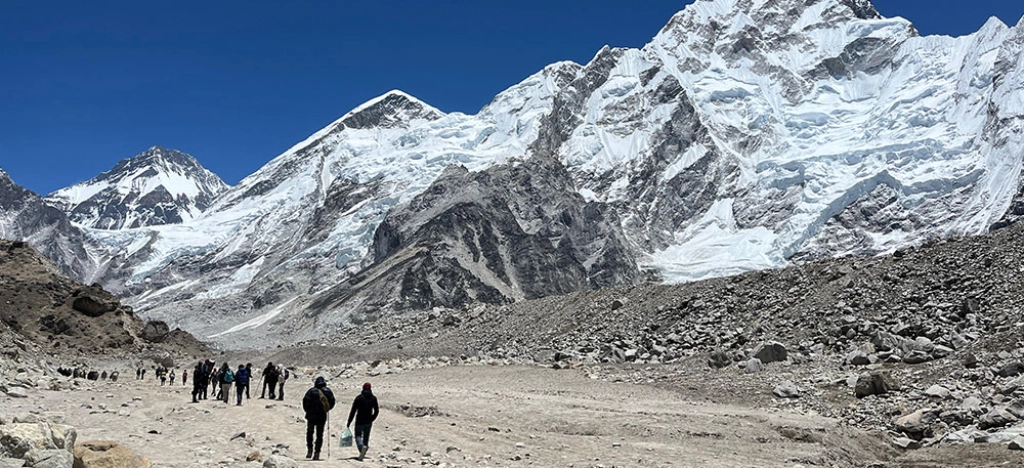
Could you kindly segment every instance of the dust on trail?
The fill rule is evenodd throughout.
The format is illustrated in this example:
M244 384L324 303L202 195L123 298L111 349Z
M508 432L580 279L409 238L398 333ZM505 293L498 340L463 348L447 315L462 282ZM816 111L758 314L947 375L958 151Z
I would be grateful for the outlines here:
M257 451L266 457L277 444L288 444L287 456L314 466L502 466L591 467L597 466L712 467L870 466L871 461L891 453L879 436L853 432L837 427L835 420L814 416L692 401L685 394L649 386L596 381L579 372L530 367L464 366L409 371L370 378L383 409L373 431L367 461L355 461L355 448L342 449L336 446L353 398L358 394L364 378L332 379L331 372L324 372L339 401L331 416L331 458L321 463L305 462L304 422L299 400L316 375L301 376L288 381L285 401L259 400L257 384L240 407L213 400L190 403L190 386L161 387L155 379L95 383L71 392L33 391L28 399L0 401L0 412L17 415L32 410L61 411L78 430L79 440L112 439L153 460L154 467L245 466L245 456ZM247 437L230 439L243 431Z

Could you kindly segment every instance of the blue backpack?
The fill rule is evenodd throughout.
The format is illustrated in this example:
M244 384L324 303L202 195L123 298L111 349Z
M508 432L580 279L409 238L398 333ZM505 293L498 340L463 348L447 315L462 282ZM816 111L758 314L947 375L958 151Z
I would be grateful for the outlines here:
M224 377L224 382L229 383L233 382L234 380L234 374L230 369L225 372Z

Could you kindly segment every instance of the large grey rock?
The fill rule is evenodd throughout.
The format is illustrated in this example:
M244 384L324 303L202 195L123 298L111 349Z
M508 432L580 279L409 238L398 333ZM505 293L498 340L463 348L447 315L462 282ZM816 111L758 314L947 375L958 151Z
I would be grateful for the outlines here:
M1024 450L1024 436L1017 436L1007 445L1010 450Z
M151 342L162 342L170 332L169 327L166 322L154 320L146 323L143 329L142 338Z
M761 360L756 358L752 358L744 362L743 367L745 373L756 373L761 371L764 369L764 365Z
M887 372L872 372L870 374L859 376L855 384L855 395L859 398L874 395L883 394L899 390L901 386L899 382Z
M901 431L918 440L924 437L930 436L933 431L931 426L939 419L939 411L934 409L927 408L923 408L912 413L898 418L895 423L896 428Z
M720 349L712 352L708 358L708 365L713 368L718 369L724 368L729 366L732 362L732 360L726 351Z
M79 444L74 448L74 468L150 468L151 464L147 458L138 455L128 448L113 441L87 441Z
M7 388L6 395L12 398L27 398L28 396L26 389L21 387L12 387Z
M263 465L264 468L297 468L298 465L296 461L284 456L276 455L271 455L264 460Z
M951 394L950 390L940 385L932 385L932 386L925 390L925 395L935 398L944 399L949 398Z
M0 457L7 457L22 458L31 450L62 449L69 451L73 450L77 436L77 432L73 427L64 425L43 423L30 424L24 423L20 424L11 424L0 426Z
M773 389L773 393L776 397L783 398L797 398L801 396L801 391L795 383L791 381L784 381L778 385Z
M0 458L0 468L21 468L25 466L26 462L25 460L16 458Z
M73 468L74 456L69 451L62 449L47 449L43 450L35 449L28 452L24 457L28 465L33 468Z
M1018 421L1018 418L1013 415L1006 406L1001 406L992 409L978 420L978 426L982 429L988 429L1002 427Z
M997 374L1002 377L1014 377L1024 373L1024 362L1016 361L1005 364L998 369Z
M763 343L753 350L753 357L758 359L765 364L776 362L786 361L788 357L788 353L786 347L782 344L774 341Z

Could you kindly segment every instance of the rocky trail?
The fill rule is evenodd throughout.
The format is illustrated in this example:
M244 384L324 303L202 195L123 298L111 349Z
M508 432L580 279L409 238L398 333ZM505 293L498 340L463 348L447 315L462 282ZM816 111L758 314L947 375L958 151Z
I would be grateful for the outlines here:
M399 367L371 378L372 369L349 366L306 371L288 382L285 401L249 399L240 407L212 400L190 403L189 386L160 386L156 379L89 382L80 378L60 390L26 389L23 398L1 397L2 422L48 420L75 426L78 441L113 440L151 461L153 466L184 467L339 466L410 467L414 466L663 467L906 467L1021 466L1021 454L993 444L932 447L905 453L892 446L886 433L862 431L807 410L744 404L741 394L724 404L709 391L694 391L653 379L645 383L627 368L556 370L537 366L457 365L405 370ZM322 462L304 461L304 426L299 400L315 375L326 375L339 400L331 416L331 457ZM364 380L372 381L383 411L373 430L368 458L357 462L354 448L342 449L337 446L350 403Z

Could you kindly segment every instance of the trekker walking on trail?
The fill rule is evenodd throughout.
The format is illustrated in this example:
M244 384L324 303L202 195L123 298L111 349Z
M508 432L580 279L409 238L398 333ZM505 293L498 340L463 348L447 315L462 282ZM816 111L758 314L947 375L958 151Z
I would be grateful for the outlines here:
M237 371L235 373L235 380L237 399L237 406L241 406L242 402L244 389L248 387L250 378L248 371L243 364L239 364Z
M287 368L283 366L279 366L278 371L279 384L278 387L278 399L283 401L284 397L284 390L286 382L290 376L290 372Z
M368 449L368 447L372 425L379 414L379 410L377 398L373 394L371 388L371 383L368 382L363 384L362 391L354 400L348 418L347 427L351 427L354 418L355 420L354 438L359 452L358 460L363 460Z
M199 361L194 369L193 377L192 402L197 404L201 396L205 400L206 386L202 378L204 370L204 361Z
M234 381L234 375L227 362L225 362L218 373L220 388L219 399L225 403L229 403L229 398L231 386Z
M186 368L182 373L182 384L184 387L187 383L188 372Z
M171 387L172 386L175 384L176 374L175 376L175 371L172 369L169 374L169 379Z
M307 424L306 433L307 459L320 460L320 454L323 443L324 426L328 418L328 412L334 408L336 401L332 391L327 386L326 380L322 376L316 378L314 387L307 391L302 401L303 408Z
M246 399L251 399L249 394L251 384L252 372L252 364L248 362L245 366L248 376L249 380L245 383L245 395Z
M260 398L266 398L267 389L269 388L270 399L274 399L276 398L275 394L278 380L277 368L270 361L267 366L263 371L264 386Z

